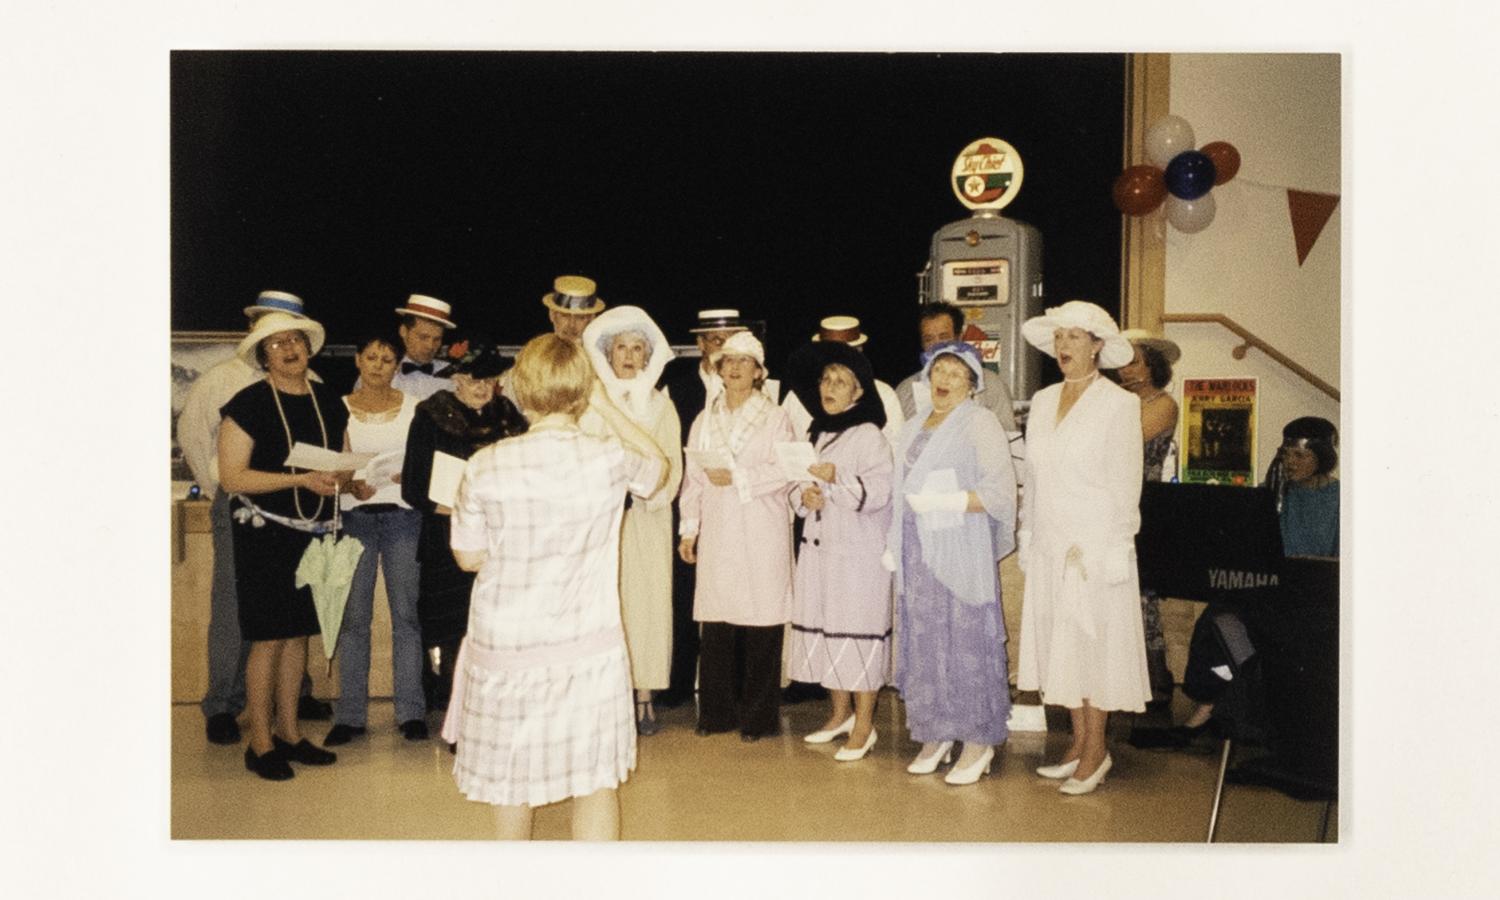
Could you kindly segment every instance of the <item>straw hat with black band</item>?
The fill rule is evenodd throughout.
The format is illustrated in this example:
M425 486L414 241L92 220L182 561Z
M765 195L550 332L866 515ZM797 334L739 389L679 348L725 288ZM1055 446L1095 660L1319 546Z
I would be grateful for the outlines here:
M553 291L543 296L542 301L547 308L561 313L577 315L590 315L604 311L606 304L598 295L595 281L584 276L572 275L558 276L554 281Z

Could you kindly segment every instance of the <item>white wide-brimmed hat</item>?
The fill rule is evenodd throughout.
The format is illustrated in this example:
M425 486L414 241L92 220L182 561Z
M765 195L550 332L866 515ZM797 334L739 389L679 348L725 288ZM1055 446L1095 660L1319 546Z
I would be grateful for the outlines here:
M255 304L245 307L243 311L246 316L253 318L258 315L273 312L283 312L299 316L305 316L304 301L296 295L282 291L266 290L259 293Z
M262 315L256 320L249 333L240 343L236 350L236 355L254 369L261 369L256 353L256 349L260 342L271 335L290 330L301 330L307 335L310 346L310 355L316 354L324 344L325 336L324 328L320 323L305 317L277 311Z
M630 416L640 423L646 418L655 386L666 363L675 356L664 333L643 309L629 304L610 308L591 321L582 333L582 344L590 358L596 373L610 395ZM648 347L648 358L642 371L634 378L627 381L617 378L609 361L609 352L617 335L637 332L644 338Z
M446 328L456 328L455 323L450 320L451 312L450 304L429 296L413 294L408 299L403 307L396 308L395 313L404 316L409 315L435 322Z
M711 355L711 363L715 365L725 356L735 355L748 356L754 359L764 372L765 368L764 348L762 344L750 331L738 331L731 335L724 343L721 348Z
M1079 328L1104 342L1097 364L1102 368L1117 368L1130 363L1134 358L1134 348L1121 334L1117 325L1109 313L1096 304L1079 300L1072 300L1055 307L1047 308L1043 315L1031 318L1022 324L1022 333L1027 342L1049 356L1055 357L1054 333L1061 328Z
M543 296L542 301L549 309L570 314L581 315L598 313L605 309L606 304L597 294L597 286L594 280L583 276L571 275L558 276L554 281L553 291Z
M1180 347L1173 341L1146 329L1135 328L1123 331L1120 335L1133 344L1148 347L1160 353L1170 363L1174 364L1179 361L1181 354Z
M812 341L839 341L858 348L867 342L868 336L862 332L859 318L849 316L832 316L822 319L819 324L820 331L812 336Z

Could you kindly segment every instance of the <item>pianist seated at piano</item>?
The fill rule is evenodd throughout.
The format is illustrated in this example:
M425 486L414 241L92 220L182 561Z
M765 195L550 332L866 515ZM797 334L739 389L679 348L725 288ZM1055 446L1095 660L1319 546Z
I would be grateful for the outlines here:
M1276 493L1284 556L1335 560L1339 555L1339 481L1334 474L1338 461L1338 438L1336 426L1320 417L1300 417L1283 428L1283 443L1267 474L1265 488ZM1217 610L1213 604L1199 617L1190 641L1188 661L1183 682L1183 692L1198 705L1181 727L1135 732L1130 742L1138 747L1185 746L1208 728L1216 703L1229 685L1229 666L1223 649L1209 627Z

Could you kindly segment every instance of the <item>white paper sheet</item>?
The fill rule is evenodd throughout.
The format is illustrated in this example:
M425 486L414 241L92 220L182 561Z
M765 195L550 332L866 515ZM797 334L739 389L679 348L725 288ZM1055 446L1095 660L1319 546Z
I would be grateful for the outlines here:
M784 476L788 481L799 482L811 482L816 479L808 472L808 467L818 462L816 451L810 441L779 441L774 443L774 451Z
M356 474L372 488L376 490L395 484L395 476L400 474L404 461L404 448L399 448L378 455L371 459L362 472Z
M687 459L703 469L730 469L733 465L733 458L726 449L709 449L685 448Z
M299 441L294 444L283 465L307 470L328 472L351 471L359 469L366 465L376 455L371 453L338 452Z
M457 493L467 461L440 451L434 451L428 496L433 502L451 509L455 506Z

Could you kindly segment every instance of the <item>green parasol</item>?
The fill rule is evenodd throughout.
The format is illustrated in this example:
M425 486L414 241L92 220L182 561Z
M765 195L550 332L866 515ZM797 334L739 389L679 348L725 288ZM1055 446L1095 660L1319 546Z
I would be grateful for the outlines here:
M311 588L325 653L330 669L354 572L364 550L362 542L351 536L338 537L335 531L315 539L310 543L298 565L295 575L295 585L300 588L306 586Z

